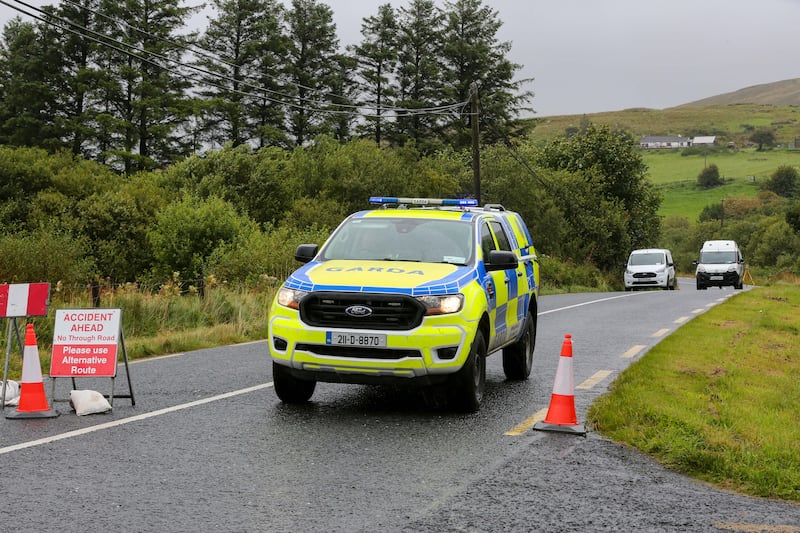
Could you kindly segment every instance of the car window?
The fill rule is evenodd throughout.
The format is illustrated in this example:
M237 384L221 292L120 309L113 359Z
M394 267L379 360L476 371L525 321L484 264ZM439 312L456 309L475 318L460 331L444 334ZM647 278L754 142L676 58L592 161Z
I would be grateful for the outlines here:
M499 250L508 251L512 250L508 237L505 232L502 225L499 221L490 221L490 225L498 244Z
M496 246L491 232L487 223L483 222L480 229L481 246L484 260L488 260L489 252L496 249Z

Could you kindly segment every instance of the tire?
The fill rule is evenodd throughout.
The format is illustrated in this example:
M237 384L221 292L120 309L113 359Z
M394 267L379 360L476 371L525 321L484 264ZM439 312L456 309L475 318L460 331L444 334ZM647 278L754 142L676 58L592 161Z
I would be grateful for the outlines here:
M697 291L698 290L705 290L706 287L703 286L699 279L697 279L696 284Z
M475 412L479 410L485 389L486 367L486 345L482 331L477 331L471 347L469 355L464 365L453 377L450 386L450 403L454 409L464 412Z
M298 379L291 375L288 368L273 361L273 382L275 391L278 397L282 402L291 404L307 402L313 395L316 385L316 381Z
M526 318L524 328L521 336L519 340L513 344L504 348L502 353L504 374L509 380L524 380L528 378L531 372L535 346L536 328L536 320L530 311Z
M743 283L740 278L740 280L736 283L734 285L734 289L740 290L743 289Z
M675 290L676 286L676 278L672 278L672 284L668 283L668 290Z

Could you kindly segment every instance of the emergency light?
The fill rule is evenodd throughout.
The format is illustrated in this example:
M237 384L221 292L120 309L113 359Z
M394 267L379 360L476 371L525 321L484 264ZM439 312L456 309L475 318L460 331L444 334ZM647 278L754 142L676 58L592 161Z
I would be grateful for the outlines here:
M477 207L478 203L477 199L470 198L466 199L447 199L425 198L397 197L389 197L376 196L368 198L371 204L386 204L436 206Z

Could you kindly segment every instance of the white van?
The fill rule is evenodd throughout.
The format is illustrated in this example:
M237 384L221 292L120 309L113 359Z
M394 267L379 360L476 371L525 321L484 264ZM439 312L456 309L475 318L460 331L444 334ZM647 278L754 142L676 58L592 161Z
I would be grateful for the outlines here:
M670 250L666 249L639 249L631 252L624 273L624 285L626 292L642 287L658 287L665 289L674 290L676 284L674 263Z
M732 240L711 240L705 242L701 248L699 260L693 262L696 266L696 290L703 290L711 286L721 287L726 286L732 286L736 289L743 289L744 260L736 242Z

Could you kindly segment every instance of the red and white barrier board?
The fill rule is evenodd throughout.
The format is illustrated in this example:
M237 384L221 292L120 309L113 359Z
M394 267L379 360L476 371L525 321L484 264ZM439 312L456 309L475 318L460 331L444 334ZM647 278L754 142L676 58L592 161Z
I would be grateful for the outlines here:
M78 309L76 310L56 310L50 372L50 377L112 377L116 375L118 345L121 329L121 309Z
M10 318L40 316L46 316L49 299L49 283L26 283L22 284L0 284L0 318Z

